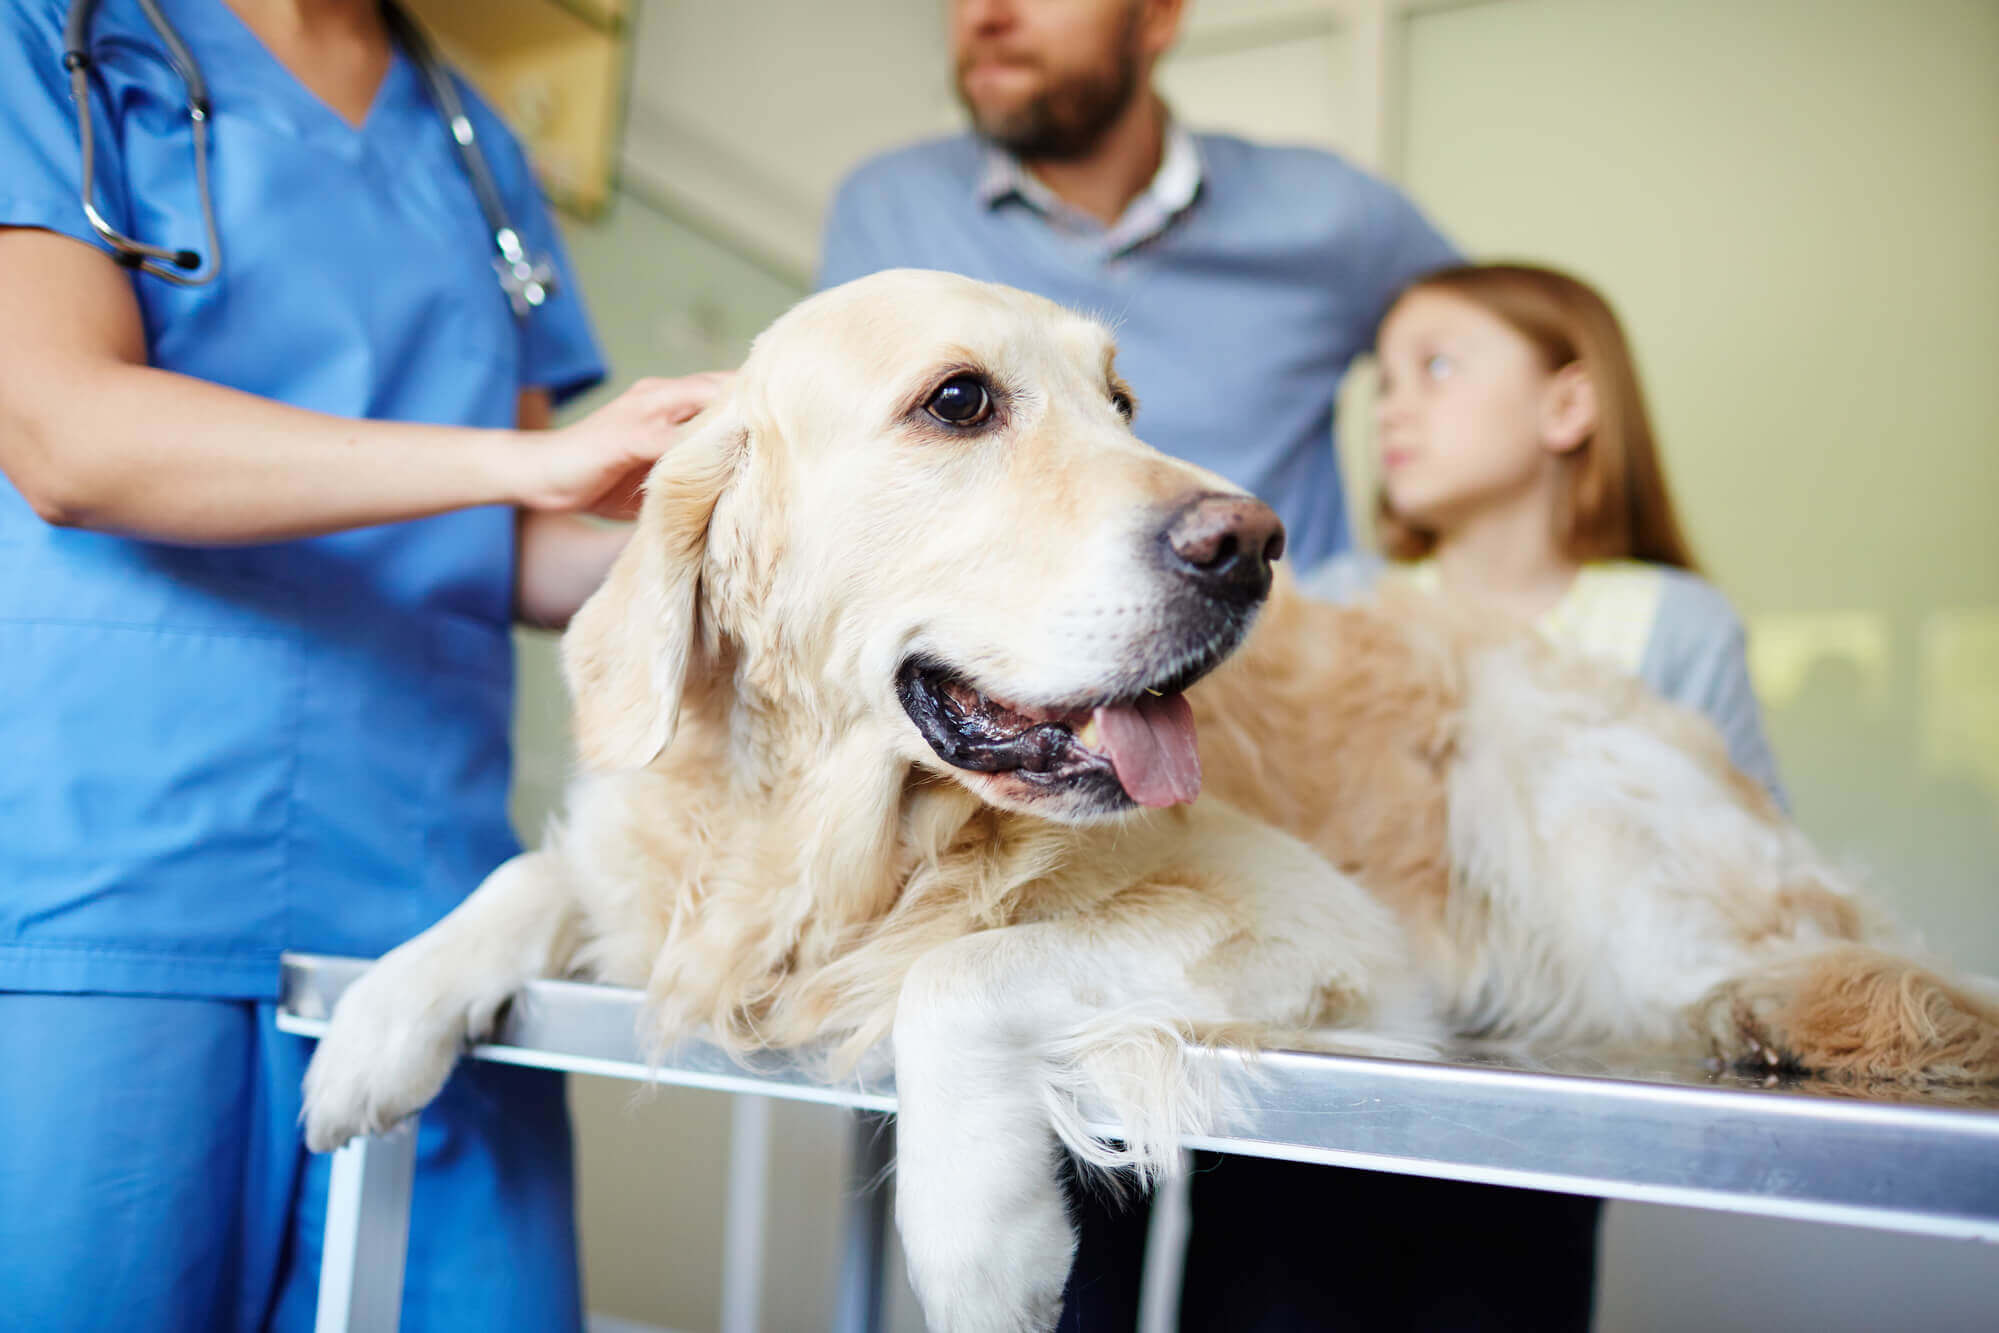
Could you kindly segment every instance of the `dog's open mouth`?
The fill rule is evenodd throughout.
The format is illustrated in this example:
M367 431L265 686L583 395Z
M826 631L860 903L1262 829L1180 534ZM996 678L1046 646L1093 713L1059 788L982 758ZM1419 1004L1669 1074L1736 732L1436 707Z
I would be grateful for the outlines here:
M931 662L912 658L898 671L898 692L905 710L938 756L958 768L987 773L1012 773L1038 786L1056 787L1109 779L1135 803L1154 808L1189 802L1199 794L1201 778L1192 711L1182 691L1212 667L1212 660L1178 672L1129 696L1064 706L1039 706L1009 701L978 689L960 674Z

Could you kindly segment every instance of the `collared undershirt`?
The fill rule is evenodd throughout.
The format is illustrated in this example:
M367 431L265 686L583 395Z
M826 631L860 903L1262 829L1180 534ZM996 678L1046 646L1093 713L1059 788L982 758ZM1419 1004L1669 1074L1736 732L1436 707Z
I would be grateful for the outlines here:
M983 169L977 190L979 200L989 207L1008 197L1018 197L1060 230L1088 241L1105 257L1122 254L1161 234L1181 212L1192 206L1202 186L1203 166L1194 136L1176 122L1168 122L1160 165L1145 189L1128 204L1119 218L1109 226L1061 199L1016 157L993 145L985 145Z
M1737 767L1766 786L1780 806L1789 807L1766 736L1748 665L1745 634L1737 614L1718 590L1688 571L1632 560L1585 563L1561 599L1533 622L1538 632L1556 646L1639 678L1662 697L1703 714L1718 728ZM1372 553L1354 551L1330 560L1300 583L1307 594L1343 604L1366 600L1382 577L1400 579L1434 594L1441 586L1434 560L1393 564Z

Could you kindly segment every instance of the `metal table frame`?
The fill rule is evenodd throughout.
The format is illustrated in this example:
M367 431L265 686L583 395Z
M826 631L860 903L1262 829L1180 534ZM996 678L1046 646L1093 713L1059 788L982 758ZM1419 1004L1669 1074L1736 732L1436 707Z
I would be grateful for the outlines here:
M1832 1096L1705 1073L1697 1065L1556 1071L1275 1052L1262 1056L1254 1101L1238 1122L1183 1146L1400 1173L1999 1242L1999 1093L1887 1100ZM878 1184L893 1153L885 1116L896 1108L891 1086L821 1083L775 1056L748 1068L710 1045L688 1042L654 1065L636 1042L640 992L571 982L534 982L507 1008L494 1041L473 1047L471 1057L618 1078L844 1106L866 1113L857 1119L834 1329L861 1333L881 1327L888 1197ZM319 1333L375 1333L397 1327L416 1136L406 1127L341 1148L334 1162L319 1304ZM320 1035L340 991L367 967L366 960L287 955L279 1027L306 1036ZM757 1274L740 1256L757 1238L735 1234L758 1210L738 1208L724 1265L725 1299ZM1229 1058L1195 1050L1193 1060Z

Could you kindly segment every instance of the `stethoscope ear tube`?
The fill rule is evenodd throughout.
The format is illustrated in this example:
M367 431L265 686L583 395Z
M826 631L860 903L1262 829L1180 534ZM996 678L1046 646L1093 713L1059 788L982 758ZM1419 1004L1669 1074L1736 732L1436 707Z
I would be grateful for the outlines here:
M151 0L139 0L144 10L161 34L169 55L187 90L189 113L193 128L195 167L209 253L212 259L203 273L202 255L192 250L157 247L124 235L109 223L95 207L93 118L90 103L88 33L97 0L77 0L65 19L63 64L68 74L77 117L81 160L80 193L83 210L94 232L107 243L117 264L183 286L202 286L214 280L220 270L220 247L209 186L207 140L208 106L205 84L192 57Z
M139 5L163 43L170 61L186 89L190 108L198 107L205 117L208 110L208 92L197 62L159 8L156 0L138 0ZM80 65L87 69L90 63L90 32L99 0L74 0L65 17L63 68L72 72Z
M159 35L176 70L183 82L190 111L205 120L209 113L209 98L204 79L196 61L158 6L157 0L138 0L139 5ZM93 9L97 0L91 0Z

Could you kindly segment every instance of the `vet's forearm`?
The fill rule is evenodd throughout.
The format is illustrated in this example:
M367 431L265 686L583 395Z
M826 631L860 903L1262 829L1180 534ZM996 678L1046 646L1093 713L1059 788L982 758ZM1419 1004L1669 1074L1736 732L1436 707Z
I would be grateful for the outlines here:
M353 420L317 413L142 365L71 360L66 364L15 366L6 372L4 433L11 436L0 459L9 477L46 521L173 542L231 544L277 541L432 515L466 506L510 502L517 494L521 437L511 431ZM36 375L48 377L39 385L21 382Z
M562 628L603 580L630 535L630 524L593 521L572 515L523 511L520 518L514 613L524 623L549 628Z

